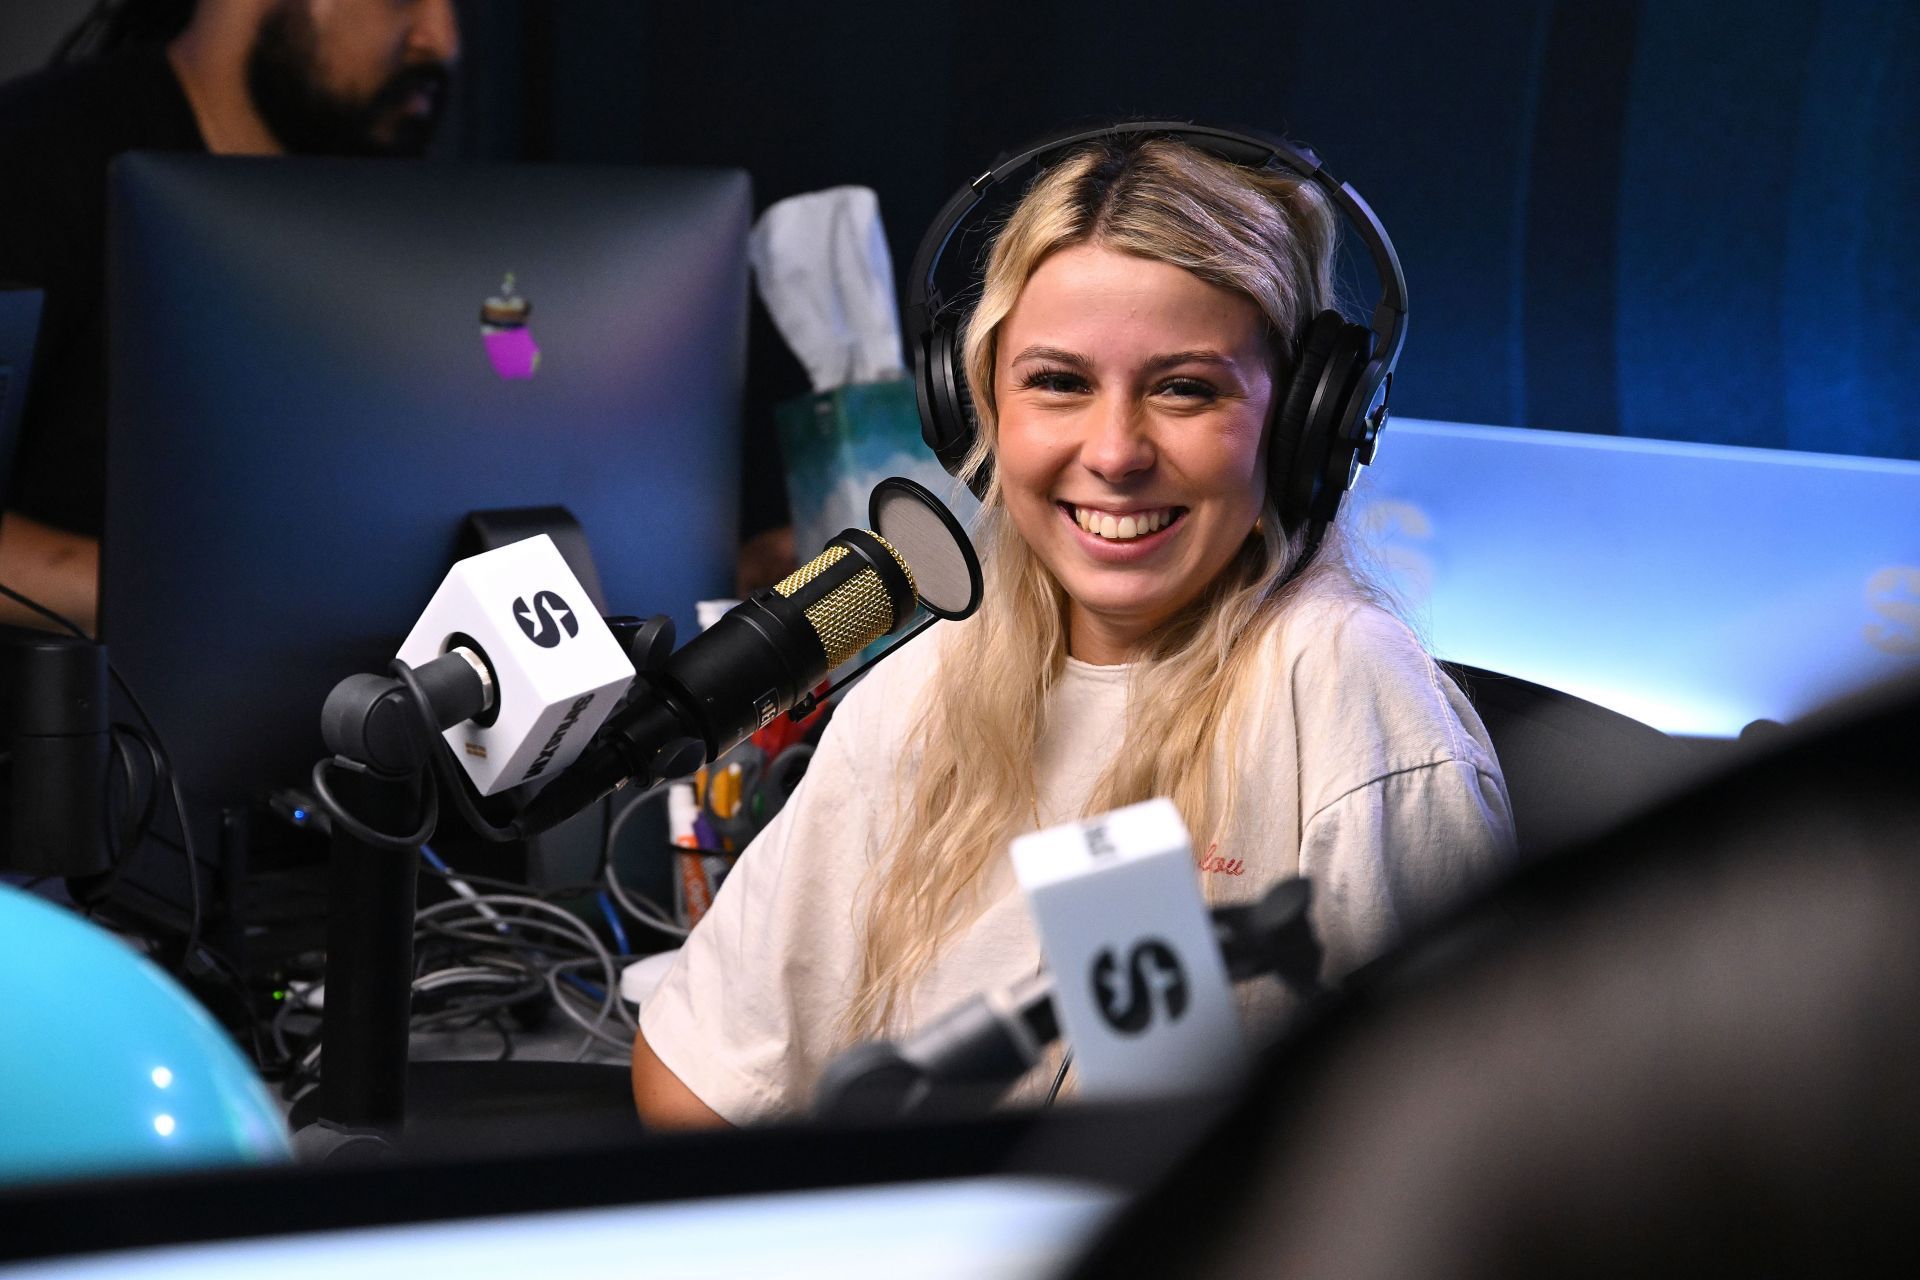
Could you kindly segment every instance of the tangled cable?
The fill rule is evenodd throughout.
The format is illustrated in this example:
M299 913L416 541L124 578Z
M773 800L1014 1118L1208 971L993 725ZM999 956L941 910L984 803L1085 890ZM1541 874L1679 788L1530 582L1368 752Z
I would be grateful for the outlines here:
M423 907L415 914L412 1031L454 1031L485 1025L501 1036L500 1059L512 1058L516 1047L514 1026L533 1022L549 1005L576 1026L583 1035L573 1057L578 1062L597 1045L629 1053L638 1022L618 993L624 956L615 954L577 914L530 891L490 891L458 896ZM292 985L271 1023L272 1044L289 1067L285 1095L295 1099L317 1080L322 1051L319 1014L324 1005L323 985Z

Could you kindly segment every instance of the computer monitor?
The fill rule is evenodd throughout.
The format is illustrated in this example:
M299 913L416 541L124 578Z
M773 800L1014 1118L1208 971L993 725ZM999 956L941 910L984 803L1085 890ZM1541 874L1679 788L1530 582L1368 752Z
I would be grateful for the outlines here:
M304 781L322 751L318 714L329 688L352 672L381 672L451 563L466 513L478 509L564 505L583 528L612 612L673 615L683 636L693 633L695 601L729 593L736 535L751 187L742 172L128 155L110 176L110 419L100 622L114 662L151 715L201 821L213 806L242 806Z

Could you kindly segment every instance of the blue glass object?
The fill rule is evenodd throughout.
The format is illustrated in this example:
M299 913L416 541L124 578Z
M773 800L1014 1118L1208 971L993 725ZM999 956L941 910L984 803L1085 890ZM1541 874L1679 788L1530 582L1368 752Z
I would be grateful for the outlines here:
M0 1184L277 1161L291 1158L286 1125L268 1090L220 1025L176 982L119 939L64 909L0 884L0 1133Z

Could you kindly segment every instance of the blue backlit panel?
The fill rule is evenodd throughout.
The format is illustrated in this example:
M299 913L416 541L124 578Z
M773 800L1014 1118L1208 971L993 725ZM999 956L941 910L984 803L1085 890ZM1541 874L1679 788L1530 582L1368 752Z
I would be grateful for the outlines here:
M1920 463L1395 419L1354 500L1356 526L1437 655L1558 687L1674 733L1727 737L1759 717L1786 721L1840 695L1920 662Z

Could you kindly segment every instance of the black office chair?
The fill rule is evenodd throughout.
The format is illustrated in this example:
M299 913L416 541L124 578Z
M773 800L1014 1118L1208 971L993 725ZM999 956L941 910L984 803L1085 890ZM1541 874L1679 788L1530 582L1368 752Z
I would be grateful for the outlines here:
M1520 847L1525 857L1538 856L1599 830L1659 798L1676 791L1700 772L1697 752L1655 728L1565 692L1516 677L1449 662L1442 666L1468 696L1486 727L1505 777Z

